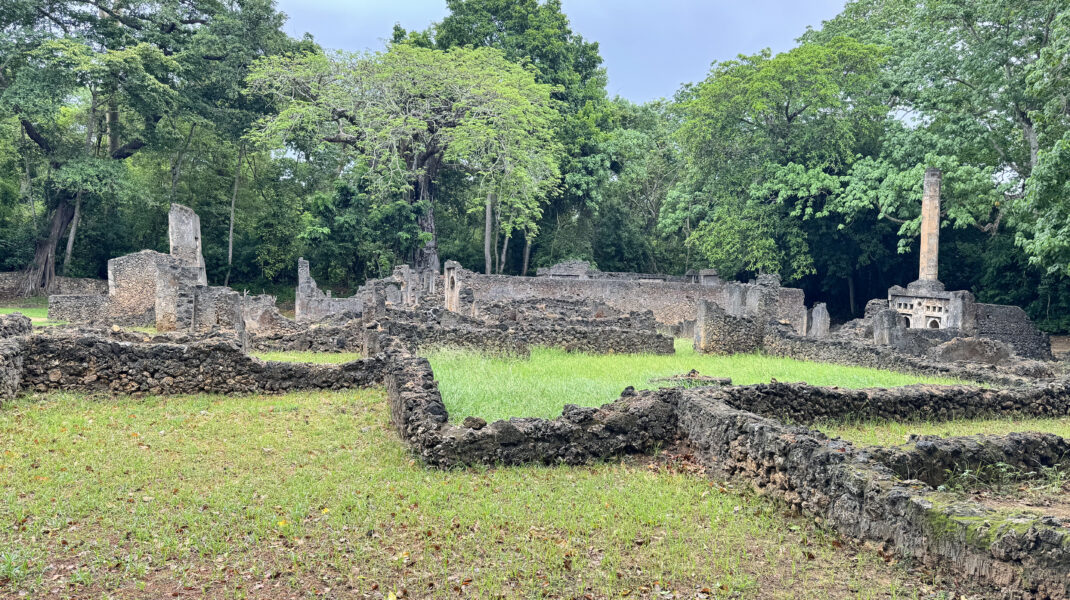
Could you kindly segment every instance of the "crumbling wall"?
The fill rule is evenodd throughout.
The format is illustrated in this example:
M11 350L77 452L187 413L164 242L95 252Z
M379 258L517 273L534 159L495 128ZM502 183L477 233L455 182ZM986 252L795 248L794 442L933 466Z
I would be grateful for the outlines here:
M1070 440L1051 434L1032 432L1016 432L1005 435L981 435L945 438L937 436L910 436L908 445L892 447L875 447L868 449L874 459L892 469L900 478L920 480L934 488L944 485L953 477L969 471L978 483L994 483L996 478L1011 473L1041 473L1046 469L1070 469Z
M694 318L699 299L723 306L729 314L736 314L732 299L737 299L741 310L754 315L759 306L765 318L790 322L799 332L805 332L805 309L801 290L789 291L779 287L779 280L768 279L746 284L722 281L714 277L704 277L701 283L691 283L687 278L633 274L610 274L587 271L587 276L569 275L573 270L536 277L523 277L500 275L482 275L466 270L454 261L446 261L444 303L447 309L470 315L478 314L480 305L505 302L552 299L600 302L625 312L652 311L657 322L669 325L676 325Z
M0 314L0 400L12 397L16 394L20 386L23 367L24 345L23 336L29 334L32 328L30 319L19 313L12 314Z
M325 293L319 289L315 281L310 274L310 266L307 260L299 257L298 264L298 284L295 294L295 320L300 323L309 323L321 320L333 314L345 312L361 313L363 309L363 299L359 294L349 298L332 298L329 290Z
M109 297L105 295L50 295L48 299L48 318L53 321L72 323L91 323L105 319L109 313Z
M645 452L675 436L674 405L679 394L677 390L630 392L619 401L597 409L567 405L559 419L515 418L488 424L482 419L469 418L460 426L448 423L448 415L428 362L422 358L398 359L386 378L388 397L393 422L400 435L426 463L442 467L478 464L566 463L577 464L628 453Z
M1052 360L1049 335L1039 331L1021 308L1016 306L986 304L976 303L976 323L979 336L1007 343L1012 346L1019 356L1041 360Z
M116 324L134 326L155 326L156 290L159 264L169 264L171 259L168 255L151 250L145 250L108 260L109 299L106 318Z
M786 425L748 411L730 408L736 389L699 388L683 392L677 405L679 431L705 463L728 476L751 483L759 493L781 499L796 510L821 518L825 523L844 534L885 544L891 551L930 564L938 563L1026 598L1067 598L1070 594L1070 520L1024 513L1009 519L998 511L956 496L942 494L918 481L904 481L884 463L873 459L869 449L856 450L851 444L829 439L818 432Z
M569 352L582 352L596 354L632 354L637 353L670 354L674 352L673 339L651 330L621 329L601 326L589 327L550 324L540 325L518 323L507 329L461 325L455 326L407 320L383 319L380 323L382 334L392 339L410 353L424 353L435 348L453 348L510 354L527 355L534 346L564 349Z
M1005 589L1015 587L1024 598L1070 598L1070 519L1022 514L1010 520L996 510L938 492L921 481L903 481L911 473L934 472L956 456L978 457L1015 464L1053 464L1070 449L1066 440L1043 434L1021 434L984 440L952 439L909 450L860 449L802 427L790 427L763 415L798 416L805 422L849 408L887 412L899 410L898 419L925 417L916 408L930 406L943 416L958 409L977 410L976 398L994 393L993 401L1036 414L1068 414L1065 384L1026 391L927 387L907 388L904 401L899 400L900 390L844 390L787 384L734 387L674 388L643 392L626 389L618 401L595 409L567 405L558 419L510 419L489 423L471 416L458 425L451 423L429 364L423 359L399 359L386 379L392 421L400 436L425 463L440 467L479 464L557 463L574 464L643 451L683 438L706 465L820 519L844 534L885 544L894 552L925 562L942 564Z
M694 327L694 347L696 352L712 354L730 354L755 352L761 348L765 325L761 320L731 315L718 305L701 299L698 304L697 316Z
M180 321L178 314L179 310L180 295L185 291L195 286L206 286L204 267L181 262L173 256L163 256L157 263L155 290L154 316L156 329L162 332L173 331L179 328L189 326L188 321L184 323Z
M242 349L246 348L247 342L241 294L227 287L211 286L188 286L178 292L175 310L177 329L194 333L205 333L217 330L231 331L235 334Z
M102 279L86 278L75 278L58 276L54 278L51 293L67 295L102 295L107 293L107 281ZM0 272L0 300L18 299L21 295L21 289L26 273L19 271Z
M200 220L198 215L190 208L180 204L172 203L168 214L169 252L170 256L174 258L176 263L193 269L195 279L189 285L207 285L205 263L202 253Z
M372 357L337 365L318 365L261 361L245 354L235 341L215 339L187 344L121 342L103 335L75 332L35 333L26 338L21 386L24 391L45 392L59 390L132 394L246 393L275 393L306 389L341 389L358 388L381 384L387 369L387 358Z
M842 338L809 338L796 335L789 330L777 327L767 327L761 342L761 350L769 355L842 365L868 367L923 375L962 379L972 381L1009 385L1019 385L1037 379L1051 379L1055 375L1049 366L1035 361L1019 361L1003 366L965 363L940 362L926 356L916 356L899 351L895 347Z

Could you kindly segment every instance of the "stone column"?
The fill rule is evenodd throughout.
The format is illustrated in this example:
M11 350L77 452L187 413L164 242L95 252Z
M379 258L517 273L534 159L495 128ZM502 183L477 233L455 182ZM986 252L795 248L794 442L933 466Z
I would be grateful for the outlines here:
M809 337L820 338L825 338L829 336L830 326L830 317L825 303L818 303L814 305L810 314Z
M939 282L938 273L938 265L940 218L940 191L942 175L940 169L930 168L925 171L922 207L921 242L920 247L919 281Z

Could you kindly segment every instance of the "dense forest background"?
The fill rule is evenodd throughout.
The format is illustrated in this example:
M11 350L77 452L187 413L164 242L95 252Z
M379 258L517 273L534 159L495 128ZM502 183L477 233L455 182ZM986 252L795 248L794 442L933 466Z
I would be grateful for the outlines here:
M971 289L981 301L1018 304L1049 331L1070 330L1070 8L1063 0L857 0L782 54L762 53L713 64L705 81L684 84L669 98L641 105L608 96L598 45L573 32L558 0L448 0L450 15L421 31L393 30L388 48L373 54L339 54L282 33L284 17L269 0L4 0L0 10L0 270L26 272L26 293L44 293L56 275L105 277L107 259L145 248L165 250L167 205L179 201L200 213L210 282L255 290L293 286L298 256L308 257L321 284L346 291L405 262L432 267L452 258L475 270L519 275L567 259L587 259L603 270L675 273L712 266L728 278L774 271L843 318L859 314L867 301L916 278L922 172L930 165L944 170L941 278L950 289Z

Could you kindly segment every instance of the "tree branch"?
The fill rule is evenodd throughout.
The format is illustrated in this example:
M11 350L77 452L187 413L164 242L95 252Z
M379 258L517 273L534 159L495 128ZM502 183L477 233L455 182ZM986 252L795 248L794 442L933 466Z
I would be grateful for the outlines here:
M32 140L47 154L51 154L53 150L52 146L42 134L25 118L21 118L20 122L28 137Z
M114 151L110 155L112 159L121 160L125 159L131 156L147 144L144 141L139 139L135 139L121 146Z

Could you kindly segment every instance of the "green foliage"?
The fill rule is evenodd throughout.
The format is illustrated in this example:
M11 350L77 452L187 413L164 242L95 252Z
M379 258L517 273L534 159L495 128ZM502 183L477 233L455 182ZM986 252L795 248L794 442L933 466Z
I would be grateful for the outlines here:
M550 99L551 86L537 83L531 71L506 60L501 52L490 48L438 50L398 43L385 53L327 55L316 53L268 57L259 61L248 80L251 90L279 104L279 113L265 118L254 140L269 144L287 143L299 148L319 151L329 144L338 144L347 151L344 175L354 186L368 192L376 203L387 205L401 198L421 208L419 241L430 257L434 252L434 186L441 171L458 170L475 180L478 192L469 203L478 207L484 194L493 193L499 198L499 223L506 236L516 229L533 238L546 196L556 186L558 146L552 137L556 114ZM437 254L429 264L437 267Z
M687 238L724 275L761 271L779 272L790 281L815 271L809 248L808 221L830 214L829 200L839 192L849 171L861 151L874 145L887 111L880 93L879 72L887 51L879 46L859 43L848 38L834 38L824 44L810 43L775 56L768 52L715 64L708 78L685 95L682 104L684 118L677 134L686 152L689 174L678 197L687 199L687 212L696 201L705 205ZM666 214L667 225L679 227L683 218L678 214Z

